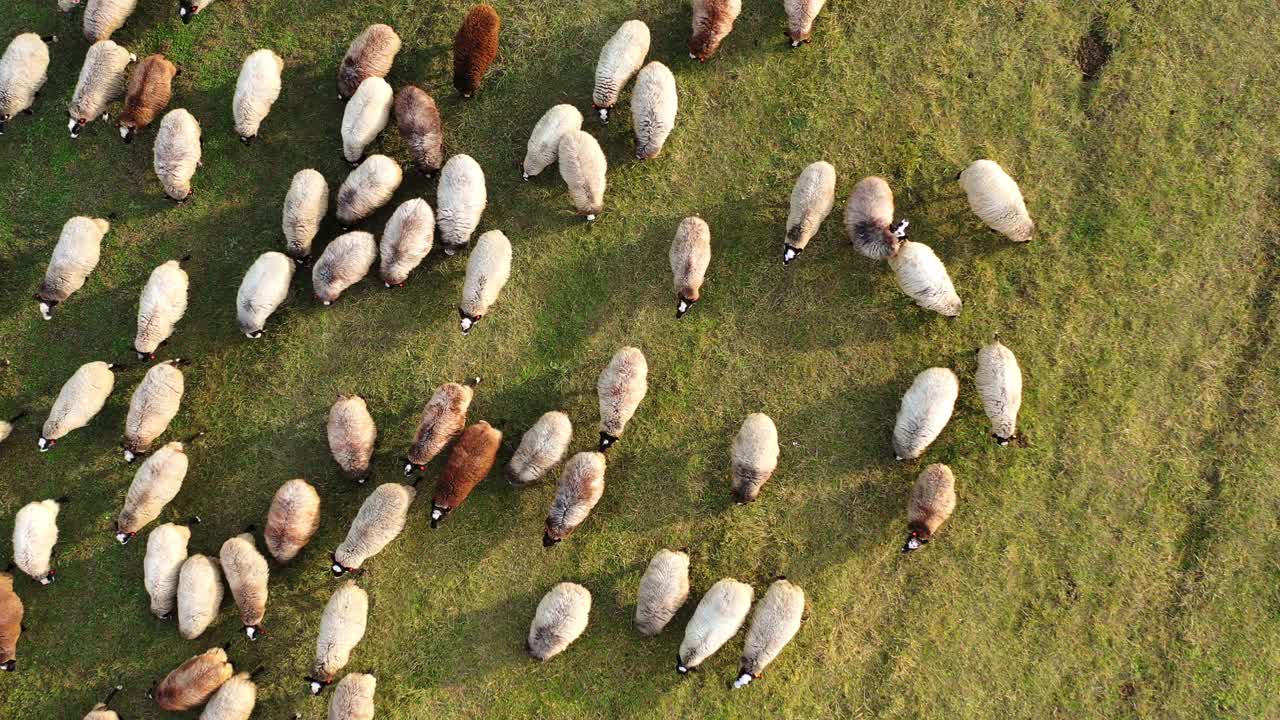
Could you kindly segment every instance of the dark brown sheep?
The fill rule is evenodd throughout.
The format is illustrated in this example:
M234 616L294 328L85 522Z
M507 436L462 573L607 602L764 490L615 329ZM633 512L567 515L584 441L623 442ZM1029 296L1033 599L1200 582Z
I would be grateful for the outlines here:
M161 709L172 712L186 711L204 704L234 673L233 666L228 659L224 648L218 647L192 657L173 670L148 693L148 697L153 699Z
M118 128L125 143L131 143L136 133L151 124L167 108L172 96L172 81L179 72L175 65L161 54L153 54L143 59L134 70L128 82L124 107L118 119Z
M460 506L475 486L485 478L494 465L503 434L483 420L466 428L451 453L433 495L431 527L437 528L450 512Z
M501 20L496 10L490 5L482 4L474 7L469 11L455 39L454 56L453 85L465 99L472 97L479 87L487 70L497 55Z
M410 85L399 90L395 99L395 114L400 133L410 148L413 162L424 175L432 176L440 170L444 162L443 130L439 111L433 98L420 88Z

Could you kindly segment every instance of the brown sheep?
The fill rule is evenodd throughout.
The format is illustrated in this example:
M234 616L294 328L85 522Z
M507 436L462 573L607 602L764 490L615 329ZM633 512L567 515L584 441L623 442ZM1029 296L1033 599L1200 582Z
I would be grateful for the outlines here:
M375 24L369 26L353 40L339 67L337 86L339 100L344 101L352 97L362 82L369 77L385 78L390 71L396 56L401 48L401 39L391 27L384 24Z
M716 53L721 43L733 28L733 24L741 11L741 0L693 0L692 27L693 33L687 43L691 58L703 63Z
M503 434L483 420L465 429L453 448L434 493L432 503L431 528L437 528L452 511L462 504L474 487L486 477L495 463Z
M430 178L439 172L444 162L443 130L439 111L433 98L420 88L410 85L403 88L396 94L394 107L397 123L401 136L409 146L412 158L419 171Z
M151 124L169 104L172 96L172 80L180 73L175 65L161 54L153 54L143 59L131 74L127 88L124 107L118 119L118 126L122 139L126 144L131 143L137 132Z
M482 4L473 7L466 16L454 42L454 58L453 85L464 98L471 98L478 89L488 68L497 55L501 20L496 10L490 5Z
M0 670L11 672L16 671L16 647L22 631L22 624L24 613L24 606L20 598L13 590L13 575L9 572L0 572Z

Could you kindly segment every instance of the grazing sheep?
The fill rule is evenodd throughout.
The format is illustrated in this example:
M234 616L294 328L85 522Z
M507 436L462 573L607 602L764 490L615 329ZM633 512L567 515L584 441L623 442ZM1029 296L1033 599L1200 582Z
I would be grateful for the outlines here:
M792 48L798 47L802 44L810 44L813 23L825 4L826 0L782 0L788 20L788 29L787 33Z
M326 687L332 684L336 675L348 662L352 651L361 640L366 632L369 601L367 593L352 581L348 581L338 588L332 595L323 612L316 643L316 653L311 676L307 677L312 695L317 695Z
M421 264L433 246L435 227L435 216L428 203L420 198L413 198L401 204L393 214L384 229L379 246L380 265L379 272L386 287L404 287L409 274Z
M109 709L109 704L117 693L124 688L120 685L117 685L111 689L103 700L95 705L82 720L120 720L119 715L113 710Z
M284 60L270 49L259 49L249 55L244 62L236 86L232 106L235 131L246 145L257 138L261 122L265 120L281 92Z
M539 602L531 625L526 643L526 651L535 659L544 662L567 649L585 630L588 624L592 598L591 593L583 586L568 582L563 582L554 586Z
M177 367L181 360L171 360L153 366L147 373L132 395L126 420L123 447L126 462L133 462L137 455L148 452L154 442L166 429L179 410L185 386L183 374Z
M344 158L354 166L363 158L365 150L385 128L389 121L393 102L393 92L391 87L382 77L371 77L364 80L351 98L345 109L341 126L341 134Z
M179 108L171 111L163 118L154 143L153 158L154 170L167 196L180 203L189 199L194 192L191 186L191 181L198 167L202 165L202 133L200 124L187 110Z
M166 523L157 527L148 535L144 563L144 584L150 599L150 610L159 619L169 619L177 606L178 588L181 568L188 558L188 546L191 535L190 523ZM200 518L193 518L191 523L198 523Z
M451 256L467 245L479 222L487 204L487 192L484 174L478 163L468 155L459 154L450 158L444 167L437 188L437 219L441 246L447 256Z
M801 172L792 191L784 245L783 264L787 265L803 252L829 214L834 204L836 177L835 167L824 161L818 161L809 165Z
M383 24L372 24L352 41L339 67L337 84L339 101L352 97L364 80L370 77L385 78L392 66L396 55L401 48L401 39L390 26Z
M905 219L895 228L891 228L894 211L893 194L887 182L882 178L873 176L861 179L855 186L848 199L845 214L846 230L852 244L859 253L871 259L884 260L897 254L909 224Z
M57 517L62 505L70 501L68 497L31 502L20 509L16 515L12 539L14 565L42 585L48 585L56 580L56 571L51 565L58 539Z
M700 292L711 257L711 237L709 227L705 221L697 217L688 217L683 219L677 228L669 254L669 259L673 277L673 283L677 296L677 319L681 318L700 298Z
M170 673L147 693L147 697L153 699L161 709L171 712L182 712L204 705L221 686L233 676L234 668L223 647L215 647L188 659Z
M637 159L643 160L652 159L658 156L674 127L678 109L678 99L674 77L669 68L658 61L652 61L641 70L632 93L632 113Z
M344 234L329 243L312 269L312 275L315 297L326 306L337 300L342 293L367 275L377 257L377 245L372 233L357 231Z
M240 613L240 619L249 640L256 640L263 632L262 625L268 598L269 569L266 559L256 548L254 536L247 530L241 534L227 540L220 548L219 561L234 600Z
M266 321L286 299L294 272L294 263L281 252L266 252L258 257L245 275L239 288L236 302L238 323L241 331L252 340L261 337L264 331Z
M734 441L731 453L732 493L737 503L744 504L756 500L764 484L769 480L776 469L780 452L777 429L771 418L763 413L753 413L747 417Z
M597 111L602 122L608 123L610 111L616 104L622 90L643 65L650 47L650 32L648 26L640 20L628 20L623 23L602 49L596 67L592 99L592 108Z
M455 38L453 53L453 85L464 98L471 98L479 88L486 72L497 55L501 20L496 10L491 5L481 4L471 8L464 20Z
M560 174L566 183L578 214L592 222L603 209L603 197L606 186L607 161L598 143L592 135L580 130L573 130L562 134L557 151Z
M180 568L177 590L178 633L185 639L190 640L199 636L215 621L224 596L222 571L217 561L201 554L188 556Z
M368 157L348 175L340 187L337 198L337 217L344 227L350 227L370 216L389 201L403 180L403 173L399 165L388 156L375 154Z
M734 689L742 688L761 676L764 670L780 653L796 634L800 628L805 608L805 595L802 589L780 576L769 588L756 606L745 641L738 678L733 684Z
M282 564L290 562L309 542L319 526L320 497L314 487L301 478L287 481L274 494L268 513L263 535L266 548L275 559Z
M339 394L329 413L327 428L328 443L332 455L346 478L363 484L369 477L371 461L377 436L377 429L364 398L358 395L345 395Z
M11 417L7 420L0 420L0 443L2 443L10 437L14 429L14 424L26 416L26 411L24 410Z
M525 487L537 482L550 470L562 460L572 439L572 423L564 412L552 411L543 414L523 436L506 469L506 475L510 484L515 487Z
M65 223L53 252L43 280L35 296L44 320L52 320L53 308L68 298L82 287L100 259L102 239L111 228L107 220L78 216L70 219Z
M893 436L893 449L898 460L916 459L936 439L950 419L959 390L959 380L950 369L934 367L920 372L904 395L897 415Z
M183 442L173 441L168 443L145 461L138 469L127 492L123 507L116 520L116 540L122 544L127 544L143 527L155 520L180 491L190 466Z
M895 274L899 287L922 308L937 312L947 317L955 317L961 312L962 304L943 263L929 247L921 243L904 240L896 254L889 258L889 264Z
M102 408L114 387L113 365L98 361L83 364L62 387L43 426L37 445L41 452L46 452L54 447L58 440L67 434L88 424Z
M714 584L702 598L687 626L678 654L677 672L683 675L695 670L736 634L743 624L751 607L754 594L751 586L730 578L725 578Z
M731 32L734 22L741 11L741 0L692 0L692 34L688 42L690 57L703 63L716 53L724 38Z
M93 44L87 52L73 96L68 106L69 121L68 128L73 139L77 138L88 123L100 117L106 118L107 105L124 95L126 87L126 69L130 63L136 61L137 57L121 46L109 40L103 40Z
M990 423L993 438L1002 446L1007 445L1016 435L1017 416L1022 402L1022 374L1017 359L1011 350L1001 343L998 335L978 352L978 361L975 383Z
M954 487L954 475L948 466L943 464L931 464L922 471L912 489L907 508L909 536L903 548L904 553L913 551L928 543L933 535L949 517L955 508L956 498Z
M463 384L447 383L438 387L424 406L422 416L415 433L414 440L405 459L404 475L409 477L414 471L423 472L427 463L443 450L445 446L461 433L466 423L467 412L473 396L473 386L479 382L478 377Z
M438 528L451 513L463 503L470 493L488 474L496 460L503 433L490 426L489 422L481 421L465 429L453 447L440 479L436 485L432 500L431 528Z
M365 561L379 553L402 532L407 521L407 513L416 495L415 486L393 483L384 483L374 490L363 503L344 540L333 553L331 571L336 578L346 573L360 571Z
M159 346L168 342L176 325L183 317L187 308L189 280L188 275L180 266L184 260L170 260L153 270L140 296L135 339L133 347L138 359L144 361L157 359L155 353Z
M1029 215L1019 186L996 162L984 159L976 160L956 177L966 192L970 208L988 227L1015 242L1026 242L1032 239L1036 227Z
M647 364L645 356L638 348L624 347L616 352L598 378L597 387L601 418L599 451L605 452L618 440L647 392Z
M487 312L510 277L512 253L510 241L501 231L493 230L482 234L468 260L461 302L458 309L462 332L465 336Z
M606 459L602 452L578 452L566 462L558 482L555 496L547 517L544 529L543 545L546 549L560 542L574 532L587 518L602 496L605 488Z
M583 122L582 114L570 104L560 104L552 107L542 116L534 127L527 144L525 157L522 164L524 180L539 174L558 159L558 149L562 137L570 132L580 130Z
M226 681L209 700L198 720L249 720L256 704L258 688L253 678L260 672L262 667L252 673L240 672Z
M636 627L642 635L653 636L661 632L687 600L689 593L689 555L684 551L659 550L651 560L640 582L634 619Z
M328 708L327 720L373 720L375 714L374 697L376 686L376 677L370 673L350 673L337 683Z
M179 72L175 65L161 54L153 54L143 59L131 74L126 91L124 107L116 123L125 144L131 143L137 132L150 125L168 105L172 97L172 82Z
M443 127L438 108L433 98L420 88L411 85L403 87L396 95L394 107L398 126L401 136L409 146L412 159L420 172L429 177L435 175L443 165L444 159Z
M327 212L329 197L329 186L323 175L313 169L304 169L294 175L284 203L282 215L282 228L285 239L285 252L299 264L307 262L311 256L312 243Z
M11 572L3 571L0 575L0 670L11 672L16 671L17 645L22 632L22 625L25 609L20 597L14 592L13 585L14 578Z
M83 19L83 30L85 38L91 43L109 39L113 33L126 25L129 18L138 4L138 0L87 0L85 7Z
M36 97L47 80L47 71L50 59L47 43L55 41L56 37L42 38L34 33L24 33L17 36L9 43L0 59L0 135L4 134L8 122L21 113L33 114L31 109Z
M198 14L211 4L215 0L179 0L179 9L178 14L184 24L189 24L194 18Z

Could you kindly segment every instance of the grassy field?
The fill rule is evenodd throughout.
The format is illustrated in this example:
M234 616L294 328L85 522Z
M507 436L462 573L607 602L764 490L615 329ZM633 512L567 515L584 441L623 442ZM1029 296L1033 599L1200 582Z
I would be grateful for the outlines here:
M215 627L193 643L147 612L140 541L117 546L111 526L133 473L118 450L127 402L143 368L123 373L104 412L45 456L35 451L37 429L64 380L84 361L131 360L137 296L153 266L191 253L191 307L164 355L194 358L172 438L203 430L185 486L163 519L202 514L191 551L213 553L230 534L263 518L273 492L286 479L305 476L323 495L322 529L294 566L273 569L266 639L232 646L237 667L265 666L256 718L323 717L327 701L304 694L321 609L335 586L326 562L370 489L342 481L326 450L324 420L336 392L363 393L380 427L375 481L394 481L421 404L440 382L483 375L471 413L505 431L502 464L540 413L563 408L575 422L575 449L595 445L597 373L620 345L638 345L649 357L649 393L610 460L605 497L579 533L549 552L538 542L552 486L513 492L496 471L438 531L428 529L429 501L419 499L404 535L369 563L370 628L347 669L378 672L378 717L949 717L1272 717L1280 715L1280 366L1275 299L1280 263L1280 14L1269 0L827 3L809 47L787 49L781 2L749 3L719 54L703 66L687 59L688 5L668 2L502 0L502 52L478 98L464 103L450 89L451 42L465 2L220 0L185 27L169 0L145 0L117 39L139 55L162 50L182 68L172 107L187 107L204 125L205 155L193 202L175 208L151 172L152 128L127 147L104 122L69 140L65 112L87 44L52 0L8 0L0 19L3 41L24 30L62 35L34 118L18 118L0 140L0 357L0 414L28 407L33 415L0 450L0 536L23 503L64 494L60 580L49 588L18 578L27 613L18 673L0 676L0 718L79 718L111 683L127 685L117 707L126 719L161 717L142 691L188 656L239 634L230 598ZM238 334L232 298L256 255L281 246L280 205L294 171L315 166L335 188L345 175L333 78L348 41L372 21L394 25L406 43L388 80L421 85L440 102L448 153L471 153L486 171L490 201L480 229L503 229L516 249L512 278L493 310L468 338L458 334L456 309L467 257L431 257L400 291L367 279L329 309L312 302L307 279L257 342ZM660 159L634 161L627 94L611 125L587 122L611 162L605 212L590 226L578 220L556 171L524 184L518 166L530 128L552 103L588 109L594 62L603 41L632 16L652 27L654 57L676 74L681 115ZM809 615L799 635L755 686L731 693L741 635L686 680L672 669L683 627L702 591L728 575L763 588L781 572L808 591ZM900 294L889 270L850 249L839 216L855 180L874 173L888 177L913 233L944 259L966 306L955 321L921 311ZM956 368L963 385L953 422L917 465L895 464L888 441L899 399L917 371L938 365ZM67 217L118 213L96 272L50 323L30 300ZM994 446L973 387L974 351L998 331L1023 363L1025 448ZM975 157L998 159L1021 184L1040 236L1020 247L989 233L969 211L954 175ZM692 600L659 638L642 639L630 624L644 565L659 547L692 548ZM582 582L595 596L588 631L565 654L542 666L523 655L523 640L539 597L559 580ZM728 448L743 417L760 410L776 419L784 445L780 469L755 505L734 507L728 495ZM779 263L789 192L801 167L820 158L838 168L837 207L808 251L785 271ZM262 46L285 57L284 92L252 147L233 135L230 102L242 58ZM958 509L933 544L902 557L906 495L924 462L947 462L957 475ZM677 323L666 256L676 223L694 213L710 222L714 253L702 302ZM377 233L398 202L420 194L435 204L435 183L410 174L393 202L366 225ZM390 128L374 148L406 162L406 146ZM337 235L332 215L317 242Z

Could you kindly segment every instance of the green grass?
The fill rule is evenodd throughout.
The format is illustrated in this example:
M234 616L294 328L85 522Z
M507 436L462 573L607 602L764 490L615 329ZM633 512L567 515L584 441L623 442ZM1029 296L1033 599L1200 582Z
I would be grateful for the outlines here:
M173 107L188 107L205 127L205 158L194 201L177 208L164 198L151 169L152 128L127 147L105 123L70 141L63 112L86 48L78 23L56 14L52 0L10 0L0 18L0 37L28 30L62 35L35 118L18 118L0 141L0 347L13 366L0 372L0 413L30 407L33 416L0 451L0 533L26 501L65 494L60 581L46 588L18 579L28 615L18 674L0 676L0 717L80 717L108 685L123 681L122 718L161 717L142 690L188 656L238 634L230 604L207 635L191 643L148 614L141 569L144 541L118 547L109 532L133 472L117 449L128 398L142 371L125 372L104 412L45 456L35 452L35 430L64 380L84 361L129 359L138 293L152 267L191 252L191 306L166 353L195 358L172 438L205 429L184 488L163 519L202 514L191 549L212 554L233 531L262 519L275 488L298 475L317 485L324 501L322 529L294 566L273 569L266 639L232 647L238 667L265 666L257 718L324 717L324 702L303 693L321 610L334 586L326 562L370 488L344 483L326 452L324 418L336 392L365 394L381 430L375 481L394 481L420 405L438 383L483 374L472 413L506 432L502 462L541 412L564 408L575 422L575 449L595 444L595 376L620 345L640 346L650 361L650 392L610 459L607 494L578 534L550 552L538 542L552 486L514 492L494 473L439 531L427 528L429 502L418 501L404 535L369 563L370 629L348 668L377 670L379 718L466 717L1269 717L1280 715L1280 483L1280 347L1274 342L1280 239L1279 19L1271 2L828 2L808 48L785 48L781 2L750 3L718 55L703 66L687 60L688 7L670 2L502 2L502 54L476 100L464 103L449 88L450 44L465 2L219 0L187 27L168 1L146 0L117 39L140 55L163 50L181 67ZM490 202L480 229L502 228L515 245L513 276L490 315L465 339L455 325L465 257L431 258L399 292L368 280L323 310L303 282L257 343L238 334L232 297L254 256L280 246L279 207L294 171L316 166L335 188L343 177L333 77L349 38L378 20L396 26L406 44L388 80L422 85L441 104L449 153L471 153L486 171ZM588 121L612 164L604 214L591 226L578 220L554 168L527 184L518 175L528 131L549 105L568 101L586 111L598 48L630 16L651 25L654 57L673 67L682 110L661 158L634 162L627 102L607 127ZM726 575L763 587L779 572L806 588L810 614L796 639L753 687L731 694L741 636L686 680L672 670L680 636L699 594ZM903 558L906 496L921 465L894 464L887 442L900 395L918 371L939 364L957 369L963 390L951 424L922 460L952 465L960 504L935 543ZM850 250L839 218L853 182L870 173L887 176L914 234L944 259L966 306L958 320L927 314L903 299L887 269ZM70 215L119 213L90 281L45 324L30 301L62 224ZM999 330L1026 374L1025 448L996 448L972 386L974 351ZM953 176L974 157L998 159L1020 183L1041 235L1026 247L993 236L971 215ZM661 637L641 639L629 622L640 575L659 547L693 549L693 598ZM581 581L595 596L588 632L563 655L542 666L524 657L522 643L538 598L559 580ZM783 439L782 465L757 504L735 508L728 497L728 448L742 418L757 410L773 416ZM839 204L807 252L785 272L779 263L789 190L802 166L819 158L837 166ZM241 59L260 46L286 58L285 88L254 147L233 136L230 101ZM677 323L666 256L678 220L696 213L711 223L714 252L702 303ZM1095 80L1083 81L1075 48L1093 27L1115 48ZM434 182L410 174L393 203L367 224L378 232L398 201L422 194L434 204ZM405 161L406 147L392 129L374 147Z

